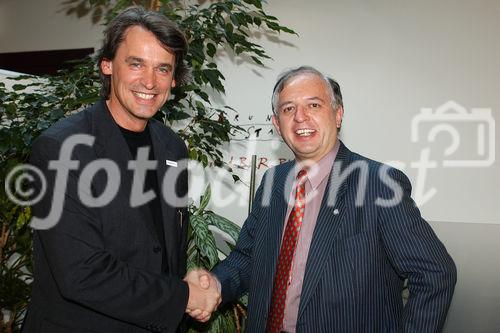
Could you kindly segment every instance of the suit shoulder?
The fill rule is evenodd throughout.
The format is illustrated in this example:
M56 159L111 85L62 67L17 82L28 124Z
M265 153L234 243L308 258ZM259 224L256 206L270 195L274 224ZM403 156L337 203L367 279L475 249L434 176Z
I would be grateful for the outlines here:
M54 139L58 141L62 141L68 137L72 135L82 133L82 134L90 132L90 113L93 112L93 106L92 106L82 110L74 113L70 115L59 120L53 124L47 129L40 134L39 138L42 138L46 137Z
M266 170L265 174L272 174L276 176L276 178L280 178L278 177L285 175L286 177L295 163L294 159L286 162L272 167L267 170Z
M361 161L364 163L365 163L371 168L372 168L376 169L381 167L385 164L381 162L367 157L358 153L354 152L351 152L351 160L356 162Z
M67 139L73 135L78 134L90 134L90 112L92 112L93 107L89 107L59 120L41 133L32 143L32 155L38 156L38 154L45 155L51 155L59 151L59 149L65 141Z
M409 180L405 173L401 170L395 167L385 163L369 158L357 153L353 152L352 153L351 161L355 163L365 164L370 174L376 176L377 180L378 179L385 175L391 176L390 177L395 180L400 180L405 182L409 182Z

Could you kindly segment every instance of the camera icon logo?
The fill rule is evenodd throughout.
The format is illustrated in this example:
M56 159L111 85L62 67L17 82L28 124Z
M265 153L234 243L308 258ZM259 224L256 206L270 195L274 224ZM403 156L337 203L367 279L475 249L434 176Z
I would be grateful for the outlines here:
M495 161L495 119L493 118L491 109L483 108L474 108L469 111L461 105L453 101L448 101L434 110L430 108L422 108L419 114L413 117L411 124L411 141L415 143L422 139L420 133L424 127L428 130L426 140L429 142L434 142L438 134L447 133L451 138L451 142L444 152L444 158L442 162L442 167L490 167ZM463 143L466 142L474 148L465 150ZM467 158L464 158L464 152Z

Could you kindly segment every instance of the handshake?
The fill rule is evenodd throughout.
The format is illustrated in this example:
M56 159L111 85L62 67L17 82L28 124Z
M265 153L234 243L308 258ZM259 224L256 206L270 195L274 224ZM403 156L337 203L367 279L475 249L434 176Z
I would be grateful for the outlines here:
M214 311L221 302L221 289L220 284L216 278L209 272L203 269L198 268L190 271L185 276L184 281L188 283L189 289L189 297L186 312L188 314L195 319L201 322L205 322L209 320L213 311Z

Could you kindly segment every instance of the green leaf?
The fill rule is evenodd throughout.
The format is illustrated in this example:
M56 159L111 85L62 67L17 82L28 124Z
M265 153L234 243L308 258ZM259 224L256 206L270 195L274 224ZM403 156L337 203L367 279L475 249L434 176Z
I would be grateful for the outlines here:
M278 18L274 16L269 15L265 15L266 19L276 21L278 21Z
M211 196L211 188L209 183L206 187L205 191L201 198L199 207L198 212L200 212L204 211L210 200Z
M189 159L193 160L197 160L197 151L193 148L189 148L188 151L188 155Z
M238 26L240 25L240 22L238 18L235 14L231 14L230 17L230 19L233 25Z
M251 59L257 63L257 64L262 65L263 65L263 62L258 58L254 56L251 56Z
M225 242L231 252L232 251L236 248L236 245L232 243L228 242Z
M258 8L260 9L262 8L262 4L261 1L263 0L242 0L246 3L253 5Z
M200 155L202 164L206 167L207 165L208 167L208 159L207 155L203 154Z
M196 93L199 96L205 101L208 102L210 102L208 94L200 90L197 90Z
M222 92L224 91L224 87L220 79L224 79L224 78L221 73L217 70L213 69L204 69L203 72L204 76L208 81L213 88L217 90Z
M298 36L298 34L293 30L289 28L282 26L280 26L281 30L282 31L287 33L294 34Z
M50 114L50 116L51 120L55 121L59 119L64 116L64 111L60 109L54 109Z
M208 228L208 223L205 222L202 215L193 215L190 219L190 223L193 229L193 232L195 236L194 239L197 249L202 255L209 263L209 267L205 267L209 269L214 267L217 263L219 261L216 243L215 244L215 239L212 233Z
M214 44L210 43L208 43L207 46L207 53L210 57L214 57L214 56L216 53L216 48Z
M21 212L18 217L16 225L17 230L18 229L20 229L28 223L30 219L31 215L31 208L29 207L25 207Z
M12 87L13 90L16 91L24 90L26 87L26 85L18 84L14 84Z
M195 101L196 109L200 112L202 113L200 114L205 114L205 107L203 103L199 101Z
M214 213L211 211L207 211L205 215L210 224L216 227L222 231L226 233L236 242L238 238L241 228L237 225L226 218Z
M280 27L279 24L275 23L276 22L266 21L266 25L272 30L276 31L280 31Z

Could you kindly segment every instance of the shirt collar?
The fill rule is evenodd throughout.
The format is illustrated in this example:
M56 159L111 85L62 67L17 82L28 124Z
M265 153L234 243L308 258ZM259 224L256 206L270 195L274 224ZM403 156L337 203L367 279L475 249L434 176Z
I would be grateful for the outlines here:
M317 188L323 181L323 180L327 178L330 173L333 166L334 161L337 155L340 146L340 142L341 141L337 140L333 148L323 157L316 163L309 168L307 176L313 190ZM294 168L295 180L301 168L300 163L296 163Z

